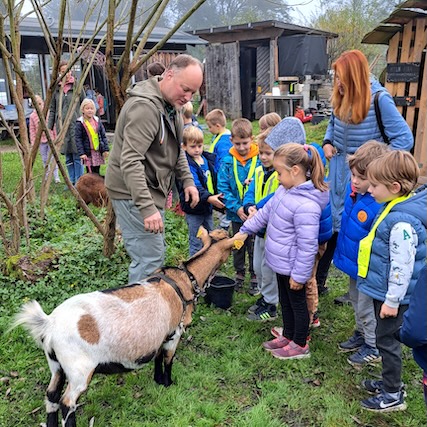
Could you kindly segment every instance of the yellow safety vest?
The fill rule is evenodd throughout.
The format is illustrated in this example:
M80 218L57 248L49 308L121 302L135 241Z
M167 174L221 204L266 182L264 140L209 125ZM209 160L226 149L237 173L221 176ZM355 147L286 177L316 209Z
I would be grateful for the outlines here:
M225 132L222 133L217 135L213 141L209 149L209 152L212 153L214 152L215 147L219 140L225 133Z
M395 205L404 201L413 195L411 194L399 197L389 202L376 221L367 236L361 240L359 244L358 257L358 277L366 278L370 261L372 244L374 239L376 230L381 222L383 221L386 216Z
M92 126L88 120L85 120L85 123L90 135L93 147L95 151L98 151L99 147L99 137L97 131L96 133Z
M233 156L233 170L235 179L239 194L241 200L243 200L244 195L247 190L247 185L243 185L240 180L238 174L237 161L236 157ZM256 168L257 160L257 156L253 156L251 160L251 165L246 179L250 180L253 176Z
M277 175L277 171L275 171L271 174L263 186L265 173L263 168L264 167L260 166L255 169L255 203L257 203L270 194L274 193L278 187L279 183Z
M212 176L211 172L209 169L206 171L207 183L207 188L210 194L211 193L213 196L215 193Z

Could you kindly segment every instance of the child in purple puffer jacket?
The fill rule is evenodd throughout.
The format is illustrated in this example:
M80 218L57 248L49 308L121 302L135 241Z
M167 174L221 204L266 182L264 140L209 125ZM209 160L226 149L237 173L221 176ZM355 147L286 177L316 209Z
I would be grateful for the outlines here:
M278 174L280 185L271 199L251 218L245 221L240 230L240 234L254 234L266 227L265 259L268 266L276 273L284 327L283 335L264 343L263 347L278 359L290 359L311 357L307 340L309 325L309 314L307 306L305 285L311 277L316 255L318 251L318 238L321 213L329 201L329 193L327 185L324 181L324 167L320 156L315 148L305 144L288 143L275 151L273 165Z

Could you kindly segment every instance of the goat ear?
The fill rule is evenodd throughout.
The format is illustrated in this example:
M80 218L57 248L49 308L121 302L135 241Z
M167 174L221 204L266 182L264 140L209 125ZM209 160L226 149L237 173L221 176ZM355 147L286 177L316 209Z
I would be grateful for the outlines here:
M211 243L211 239L206 229L202 226L200 226L197 235L197 237L202 240L203 246L204 247L209 246Z

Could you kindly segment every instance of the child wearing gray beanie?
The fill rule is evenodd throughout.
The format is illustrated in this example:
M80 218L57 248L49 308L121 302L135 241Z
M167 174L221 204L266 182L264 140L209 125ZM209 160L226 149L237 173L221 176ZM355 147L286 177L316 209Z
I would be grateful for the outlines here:
M304 127L302 123L298 118L292 117L285 117L275 126L267 137L265 141L271 148L275 151L281 146L288 143L297 143L302 145L306 143L306 135Z

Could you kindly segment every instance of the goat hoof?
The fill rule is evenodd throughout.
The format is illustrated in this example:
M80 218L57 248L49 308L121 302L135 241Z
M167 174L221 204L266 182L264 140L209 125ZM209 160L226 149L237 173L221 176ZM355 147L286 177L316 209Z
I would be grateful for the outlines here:
M163 383L164 386L167 387L171 386L173 383L173 381L168 379L165 379Z
M161 375L160 377L154 377L154 381L158 384L160 385L164 385L164 379Z

